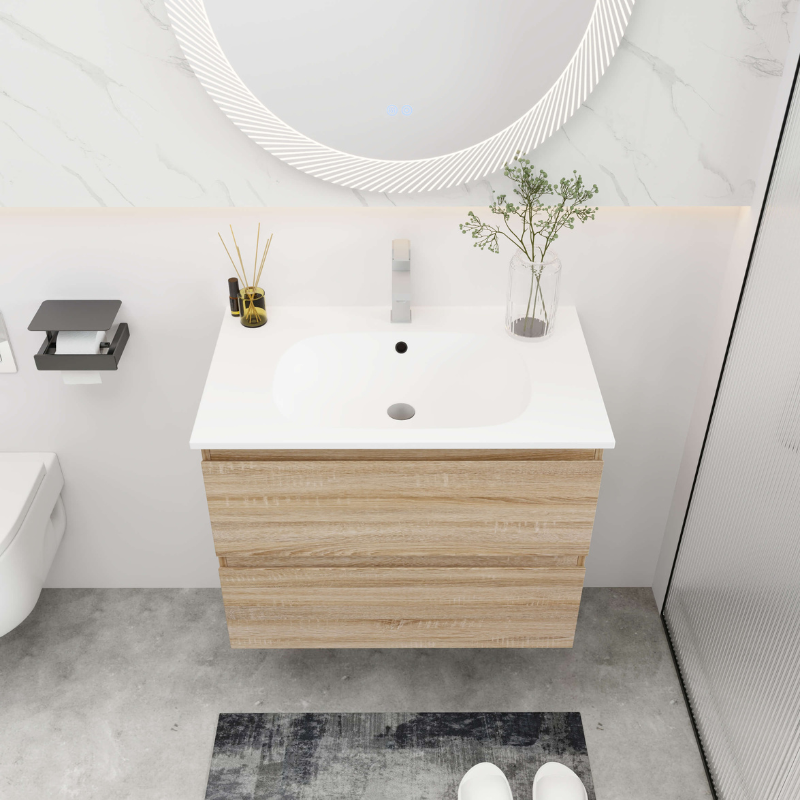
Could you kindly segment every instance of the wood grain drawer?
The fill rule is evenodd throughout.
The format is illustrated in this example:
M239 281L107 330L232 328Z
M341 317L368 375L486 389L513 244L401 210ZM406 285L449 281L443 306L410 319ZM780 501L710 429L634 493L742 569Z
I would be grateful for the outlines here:
M540 461L408 461L392 460L224 461L208 460L202 463L216 552L229 566L360 567L509 567L581 567L589 546L602 469L602 460Z
M350 568L252 569L221 568L220 574L231 645L238 648L345 647L572 647L584 576L584 569L490 568L432 568L354 569Z

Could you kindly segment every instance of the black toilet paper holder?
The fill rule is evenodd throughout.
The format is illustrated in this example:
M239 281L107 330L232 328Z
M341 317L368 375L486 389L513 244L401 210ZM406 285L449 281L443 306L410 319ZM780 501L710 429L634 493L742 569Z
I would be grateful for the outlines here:
M28 327L32 331L46 331L46 338L34 358L37 369L62 371L77 370L105 371L116 370L130 335L128 323L119 323L111 342L102 342L99 346L107 352L92 354L60 354L55 352L57 339L59 331L106 331L110 329L121 305L120 300L47 300L42 303Z

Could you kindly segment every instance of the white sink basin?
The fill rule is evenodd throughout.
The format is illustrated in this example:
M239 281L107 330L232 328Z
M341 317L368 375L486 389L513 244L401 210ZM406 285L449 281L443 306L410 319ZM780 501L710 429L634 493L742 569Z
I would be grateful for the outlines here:
M248 330L227 313L224 317L191 438L191 447L199 449L486 449L613 448L614 440L575 309L562 305L554 335L543 342L518 342L504 333L504 308L414 307L411 324L391 324L388 307L270 307L268 325ZM409 419L392 419L386 411L394 404L409 404L415 411ZM394 349L399 340L408 344L407 352L400 354Z
M399 327L397 332L353 332L331 333L308 337L290 346L278 360L273 381L273 399L280 413L288 420L309 425L342 428L468 428L503 424L516 419L528 406L530 398L530 377L525 363L508 341L480 334L439 332L419 332ZM411 419L393 419L386 411L398 402L412 406L415 414ZM408 346L405 352L398 352L398 341Z

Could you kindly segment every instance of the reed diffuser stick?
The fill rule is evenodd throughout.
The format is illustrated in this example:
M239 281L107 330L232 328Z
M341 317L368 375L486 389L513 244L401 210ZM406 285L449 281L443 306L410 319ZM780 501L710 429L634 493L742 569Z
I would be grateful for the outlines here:
M233 233L232 225L230 225L230 228L237 253L242 268L242 272L246 275L246 274L241 254L240 250L236 241L234 231ZM247 282L245 279L245 285Z
M256 286L260 282L260 278L262 273L266 258L268 254L270 247L272 239L273 234L271 234L269 239L266 243L264 253L262 257L261 262L258 273L258 276L256 282Z
M242 272L245 276L243 294L243 304L245 311L245 315L249 320L256 313L254 304L255 294L252 288L248 286L246 272L240 250L231 224L229 225L239 261L241 266ZM249 309L247 304L248 296L250 301Z
M267 259L267 255L269 252L269 247L272 243L272 238L273 234L270 234L267 242L264 246L264 254L261 258L261 265L258 269L258 280L256 281L256 285L261 279L261 274L264 270L264 263Z
M270 248L271 238L270 236L264 251L259 269L258 277L258 281L260 284L260 279L262 274L265 262Z
M260 233L260 223L259 221L257 235L257 240L254 257L254 269L253 273L254 281L253 283L254 287L257 286L256 275L256 269L258 257L258 252Z
M218 235L229 258L238 278L246 284L246 282L239 273L239 271L235 264L227 247L218 231Z

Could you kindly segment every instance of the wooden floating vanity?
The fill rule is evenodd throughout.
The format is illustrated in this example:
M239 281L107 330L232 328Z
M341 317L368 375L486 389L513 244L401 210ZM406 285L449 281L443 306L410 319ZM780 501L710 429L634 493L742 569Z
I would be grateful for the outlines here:
M204 449L202 466L231 645L238 648L351 647L572 647L602 471L602 449L524 450L268 450Z
M224 318L191 437L191 447L202 452L202 467L231 645L240 648L437 647L569 647L573 643L605 452L615 444L575 308L560 307L554 336L540 343L517 342L505 334L503 308L414 308L411 324L391 324L388 308L275 308L264 327L249 331L228 315ZM398 421L387 412L396 402L413 406L415 416Z

